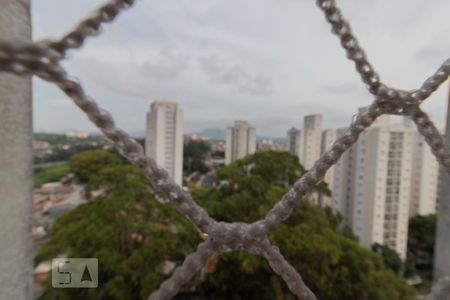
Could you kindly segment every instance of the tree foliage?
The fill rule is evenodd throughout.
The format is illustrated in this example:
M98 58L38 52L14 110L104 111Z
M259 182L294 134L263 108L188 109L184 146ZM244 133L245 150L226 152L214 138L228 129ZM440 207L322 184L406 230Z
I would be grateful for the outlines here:
M403 269L403 263L400 257L396 251L392 249L385 245L381 245L377 243L376 243L372 246L372 250L377 253L380 254L383 259L384 265L395 273L400 275L402 273Z
M105 191L99 199L77 208L59 219L55 225L52 239L38 252L37 261L51 258L61 253L67 253L69 257L99 257L100 281L99 288L90 290L48 289L41 299L126 299L144 299L169 275L162 272L163 261L173 261L179 265L187 254L192 251L199 242L198 235L191 224L174 210L171 205L164 205L155 200L143 174L132 166L114 163L104 165L89 176L89 183ZM347 238L340 232L339 219L328 210L321 209L304 200L292 213L269 237L272 242L303 277L305 282L322 300L353 299L380 300L415 300L414 292L400 279L386 269L380 256L359 246L355 241ZM210 190L193 190L193 198L218 220L234 222L251 222L263 217L304 171L295 156L279 152L264 152L253 155L217 170L217 188ZM178 294L177 299L295 299L286 285L270 268L264 258L245 252L233 252L221 255L210 262L213 266L209 271L197 276Z
M195 172L205 173L209 170L205 163L205 159L210 152L211 148L208 142L202 141L196 141L192 140L192 141L187 142L184 146L183 170L185 174L189 174Z
M416 216L411 219L409 223L408 244L407 260L412 264L419 275L427 281L432 281L432 276L434 255L434 251L436 235L437 218L435 214L431 214L426 216Z
M113 165L118 165L122 163L122 160L116 155L112 153L102 150L91 150L93 151L88 151L77 154L71 157L70 162L70 167L72 172L79 177L82 181L87 182L91 179L91 175L95 177L102 168L106 166Z
M415 299L413 291L390 271L385 268L380 257L374 253L361 247L357 243L342 236L331 225L324 212L307 202L303 202L289 219L278 227L270 236L270 240L279 247L280 251L302 276L306 284L312 289L319 299L369 299L374 300L395 299L400 300ZM295 299L284 283L269 267L263 258L243 252L235 252L221 256L215 273L208 275L204 284L198 287L198 295L208 299Z
M99 260L99 287L95 289L57 289L47 288L41 299L46 300L60 299L64 300L93 299L117 300L130 299L146 299L151 291L155 290L168 275L164 273L164 262L172 261L180 264L186 255L194 250L199 241L198 235L192 225L170 206L156 201L142 172L133 166L117 163L116 159L97 153L101 155L88 177L88 185L102 188L103 194L96 200L80 206L61 217L54 225L52 239L40 249L36 258L37 263L65 253L69 257L93 257ZM92 160L93 152L88 155L81 155L76 159L83 161Z
M113 146L102 136L90 136L86 138L80 138L70 137L60 134L36 133L32 136L35 140L47 142L49 143L49 153L35 155L34 160L35 164L54 162L68 161L75 154L85 151L108 148L109 149Z
M415 292L402 280L384 266L382 258L373 252L358 245L355 241L344 236L340 228L341 217L332 214L329 209L321 209L304 200L293 212L290 217L277 227L269 236L270 240L279 247L280 251L302 276L305 282L315 293L319 299L329 300L342 299L361 299L382 300L389 299L406 300L415 299ZM223 221L252 222L262 218L272 206L303 173L304 169L299 163L297 157L287 153L273 152L260 152L218 170L218 188L214 190L196 190L193 197L214 217ZM234 252L220 256L216 271L206 276L204 283L197 288L197 294L200 298L217 299L295 299L285 284L270 268L263 258L244 252ZM319 192L328 190L325 184L315 191Z
M67 175L70 171L69 165L65 164L63 165L53 166L42 168L35 170L33 176L34 180L33 184L34 188L38 188L42 186L43 184L60 180L63 176Z

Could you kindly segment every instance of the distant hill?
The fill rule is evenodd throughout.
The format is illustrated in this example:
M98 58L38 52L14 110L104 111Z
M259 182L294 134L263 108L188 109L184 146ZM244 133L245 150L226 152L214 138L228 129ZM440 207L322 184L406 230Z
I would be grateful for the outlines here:
M225 140L226 136L226 131L225 129L213 128L208 128L198 132L195 132L195 134L206 137L209 139L218 140Z
M206 137L209 139L218 140L225 140L226 136L226 131L225 129L215 128L210 128L197 132L191 134L195 134ZM271 140L276 143L281 144L286 144L287 142L287 138L285 137L274 137L276 138L271 137L261 136L257 136L257 141L259 141L267 139Z
M196 132L188 133L185 135L191 135L195 134L206 137L212 140L226 140L226 130L218 128L209 128ZM271 140L275 143L280 144L287 144L287 137L275 137L257 136L257 141L259 141L267 139ZM64 133L51 133L35 132L35 139L44 136L60 136L58 135L64 136ZM142 139L145 138L145 131L134 131L129 134L134 138ZM97 137L102 135L98 132L89 132L91 137Z
M129 133L131 137L136 138L145 138L146 133L144 132L146 131L140 130L142 131L137 131L131 132Z
M260 141L266 139L271 140L276 144L287 144L288 142L287 137L278 137L272 138L274 137L269 137L257 136L257 141Z

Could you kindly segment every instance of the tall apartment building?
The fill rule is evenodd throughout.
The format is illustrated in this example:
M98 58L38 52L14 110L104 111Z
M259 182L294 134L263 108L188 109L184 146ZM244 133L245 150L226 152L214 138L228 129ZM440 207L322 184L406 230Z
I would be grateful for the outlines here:
M173 180L180 185L182 184L183 152L183 113L175 102L156 101L151 104L151 109L147 116L146 148L146 155L156 161L158 165L166 169Z
M312 168L314 164L320 157L322 150L322 115L309 115L304 117L303 127L302 129L292 128L287 132L288 142L288 148L291 153L297 155L302 166L306 169ZM321 205L328 205L331 200L326 197L321 197L317 194L313 194L308 198L315 203ZM326 134L327 142L330 136L330 132Z
M294 127L290 128L287 133L288 143L288 150L289 152L298 156L301 161L303 154L303 141L302 130Z
M440 186L440 193L438 209L438 222L436 236L434 271L434 279L437 280L445 276L450 276L450 222L450 175L441 167ZM449 87L448 104L445 137L444 136L447 151L450 151L450 89Z
M410 201L416 198L418 202L424 202L422 207L431 207L436 198L436 178L426 178L416 175L429 172L430 176L437 173L432 171L432 166L427 165L429 153L412 123L407 120L399 124L389 124L389 116L380 116L373 125L362 133L356 143L344 154L336 165L333 194L333 209L341 213L344 217L345 222L351 227L362 245L369 248L375 243L384 244L397 251L402 258L406 257L407 236L410 211ZM415 194L415 185L422 190L424 195L430 193L428 199ZM344 135L344 130L338 130L338 137Z
M256 149L256 133L255 128L251 127L247 121L235 121L233 126L227 128L226 140L225 159L225 164L227 165L236 160L241 159L248 155L255 153Z
M413 217L417 215L427 215L436 213L436 201L438 197L439 165L429 146L425 141L422 135L421 136L417 131L414 138L412 176L410 211L410 217Z
M322 135L321 146L321 155L325 153L328 149L330 149L333 144L336 140L337 132L334 130L328 129L323 131ZM325 175L324 180L328 185L329 188L332 192L334 189L334 180L335 166L333 165L327 172ZM328 196L320 195L319 196L319 203L320 207L331 206L332 202L332 198Z
M310 169L319 158L320 158L322 141L322 115L309 115L305 116L303 129L292 128L287 132L288 138L288 147L290 152L297 155L299 158L300 162L306 169Z
M335 165L334 180L332 195L332 207L335 212L341 213L345 224L351 227L353 216L353 183L353 158L356 147L353 146L343 153L341 157ZM343 136L348 129L338 129L336 132L336 137L339 138Z
M309 115L304 117L303 138L303 156L300 158L301 162L306 169L310 169L314 164L320 157L321 153L322 135L322 115Z

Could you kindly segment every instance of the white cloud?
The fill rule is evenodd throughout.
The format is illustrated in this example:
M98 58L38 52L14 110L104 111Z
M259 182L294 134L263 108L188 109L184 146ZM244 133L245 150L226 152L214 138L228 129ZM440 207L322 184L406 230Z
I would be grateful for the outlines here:
M330 28L314 1L270 0L176 0L154 1L137 1L135 7L123 13L115 23L106 25L102 35L88 40L83 49L71 52L70 59L65 65L73 75L81 80L87 91L115 116L119 125L132 132L144 130L145 112L154 99L169 99L179 102L185 113L186 131L199 130L208 127L224 127L235 119L248 119L257 127L258 135L283 136L288 128L299 125L302 116L313 113L323 113L326 127L345 127L359 106L368 105L372 100L354 69L353 64L347 60L337 38L330 33ZM380 76L389 85L406 89L417 88L450 54L448 13L450 2L446 0L427 1L419 0L363 0L359 1L341 0L339 4ZM55 37L67 31L101 1L88 0L41 0L33 4L34 30L36 38L48 36ZM92 128L87 119L69 109L61 110L59 120L53 117L58 111L52 103L65 97L49 85L35 84L35 129L57 131L63 128ZM442 88L425 103L425 109L437 119L439 126L443 124L446 88Z

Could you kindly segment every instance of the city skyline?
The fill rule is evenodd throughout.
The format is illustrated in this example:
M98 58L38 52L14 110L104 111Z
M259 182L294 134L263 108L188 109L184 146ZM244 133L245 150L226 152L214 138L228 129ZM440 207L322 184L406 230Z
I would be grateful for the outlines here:
M287 137L287 131L300 128L300 131L304 125L304 118L312 116L318 116L322 117L324 122L319 122L322 124L326 121L327 115L312 112L312 114L308 114L303 117L298 119L295 126L293 124L283 129L285 130L278 135L274 136L268 136L263 134L259 134L259 130L256 136L257 140L264 139L285 139L287 146L289 143L289 137ZM98 129L89 130L85 130L77 128L64 128L52 131L38 130L34 129L34 133L62 134L69 135L75 132L92 135L103 135ZM223 137L216 139L222 140L226 140L226 134L229 124L222 127L217 126L201 128L196 131L184 131L183 134L185 136L198 135L202 136L202 132L211 131L215 131L215 135L223 135ZM145 138L147 125L144 125L144 127L136 131L130 132L130 136L138 138ZM326 127L322 125L322 129L324 132L330 130L335 131L350 126L350 119L347 125L338 127ZM392 115L386 116L394 123L401 122L401 117ZM443 133L445 132L445 127L441 127L437 128ZM359 107L353 117L358 113L361 107ZM234 118L230 123L235 123L233 122L239 118ZM187 123L183 116L183 124ZM450 85L448 85L448 92L450 92ZM142 113L144 120L146 113ZM178 103L178 101L167 101L170 102ZM260 129L255 126L252 126L256 129ZM203 136L209 138L206 134Z
M224 128L235 119L247 119L264 136L283 136L287 128L300 125L300 120L311 113L327 115L324 128L337 128L348 125L358 107L368 105L373 99L361 84L352 64L343 58L344 54L337 41L329 32L329 27L315 6L315 1L250 1L243 3L236 1L201 1L194 3L169 0L162 2L139 2L136 10L126 11L117 21L117 26L105 26L103 35L97 39L89 39L82 51L71 51L69 61L65 64L72 76L82 79L88 93L115 116L118 125L128 132L138 131L145 127L141 112L147 109L147 99L174 99L184 108L186 132L195 132L205 128ZM450 29L446 25L450 5L449 1L435 1L431 6L421 1L403 1L388 2L380 1L341 1L343 11L350 20L361 43L385 83L406 89L415 88L441 64L448 54ZM48 84L35 80L35 131L54 131L67 128L74 128L91 131L93 127L83 114L76 110L68 99ZM69 28L75 24L77 15L82 15L95 7L100 1L68 1L43 0L33 4L34 32L35 39L62 35L61 28ZM444 112L441 108L445 102L446 88L442 88L423 104L439 127L443 128ZM268 23L266 19L274 19L278 22Z

